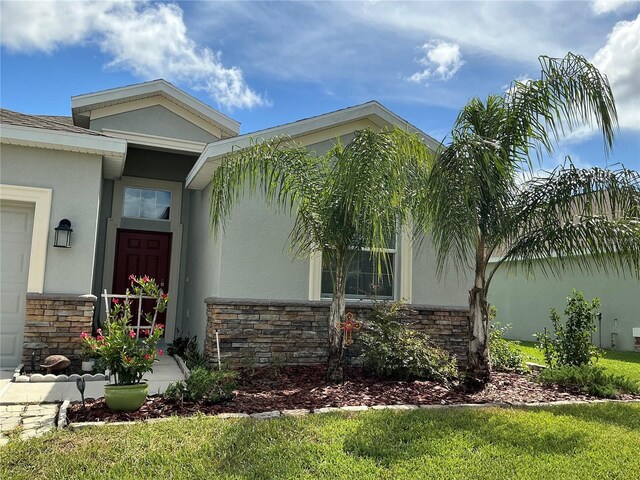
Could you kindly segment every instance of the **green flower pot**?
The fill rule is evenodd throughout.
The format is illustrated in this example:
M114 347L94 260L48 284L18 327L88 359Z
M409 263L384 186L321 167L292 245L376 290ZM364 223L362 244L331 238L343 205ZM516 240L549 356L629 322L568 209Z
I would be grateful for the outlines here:
M133 412L139 409L145 402L148 392L148 383L142 383L131 385L105 385L105 401L110 410L115 411Z

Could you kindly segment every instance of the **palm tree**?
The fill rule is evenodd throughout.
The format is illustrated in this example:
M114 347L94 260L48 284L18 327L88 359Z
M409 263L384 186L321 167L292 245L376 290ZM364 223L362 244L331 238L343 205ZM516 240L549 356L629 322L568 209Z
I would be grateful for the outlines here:
M585 124L597 124L603 136L606 154L612 147L617 118L613 96L606 78L581 56L570 54L561 59L540 57L541 75L539 80L513 83L511 89L502 95L490 95L485 102L475 97L460 112L451 134L451 140L437 155L430 173L424 195L428 200L423 216L417 217L417 221L430 227L434 240L440 274L450 261L459 269L472 269L475 280L469 294L470 318L469 367L470 378L478 385L486 384L490 375L488 349L488 313L487 294L495 271L506 261L517 260L525 272L531 272L534 262L541 262L555 275L567 268L631 271L638 276L640 261L640 184L637 172L621 168L615 171L597 168L580 170L570 163L553 171L548 177L522 182L522 176L532 172L532 156L552 153L557 142L565 133ZM491 256L499 256L501 260L490 266Z
M380 274L387 259L386 249L390 238L394 238L401 226L406 224L417 197L416 186L425 182L430 153L418 136L398 129L377 133L367 129L356 132L354 138L345 146L338 142L326 155L319 156L286 137L254 142L248 147L228 154L212 178L211 217L214 233L222 229L234 206L246 190L261 193L269 205L292 213L295 220L289 239L292 254L302 258L320 252L324 264L331 272L333 292L329 318L329 353L327 377L330 382L343 381L342 359L344 346L344 336L339 327L345 316L345 292L347 267L351 259L364 247L370 248Z

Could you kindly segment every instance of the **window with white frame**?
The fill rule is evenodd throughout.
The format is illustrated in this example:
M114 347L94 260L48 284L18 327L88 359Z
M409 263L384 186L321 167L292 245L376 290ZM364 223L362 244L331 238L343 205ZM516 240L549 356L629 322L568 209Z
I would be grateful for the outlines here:
M134 218L139 218L157 220L169 220L172 196L171 191L147 188L131 187L124 187L123 217Z
M389 249L385 249L386 257L378 261L377 256L372 254L371 250L365 248L354 254L347 267L345 295L346 299L354 299L373 298L386 300L395 298L394 285L394 273L396 269L396 242L395 237ZM321 298L330 298L333 293L333 282L330 267L323 260L321 283Z

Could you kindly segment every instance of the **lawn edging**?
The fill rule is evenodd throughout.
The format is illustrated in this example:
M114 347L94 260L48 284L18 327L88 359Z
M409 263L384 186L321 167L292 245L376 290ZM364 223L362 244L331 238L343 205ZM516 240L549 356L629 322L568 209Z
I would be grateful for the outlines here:
M392 410L397 411L420 410L441 410L465 408L470 409L499 408L536 408L575 405L584 405L608 403L640 403L640 399L621 400L611 399L596 399L594 400L567 400L548 402L515 402L511 403L505 402L474 403L456 404L423 404L419 405L409 404L376 405L372 406L362 405L336 407L325 407L314 409L299 409L266 411L249 414L239 412L210 415L203 415L207 417L224 419L239 418L265 420L282 417L298 417L313 414L322 414L342 412L353 413L372 410ZM86 422L76 422L68 423L58 428L67 428L74 431L96 426L117 425L130 425L138 423L154 423L179 418L195 418L196 416L171 416L141 420L109 422L104 421ZM68 404L66 399L60 410L61 415L64 407L65 421Z

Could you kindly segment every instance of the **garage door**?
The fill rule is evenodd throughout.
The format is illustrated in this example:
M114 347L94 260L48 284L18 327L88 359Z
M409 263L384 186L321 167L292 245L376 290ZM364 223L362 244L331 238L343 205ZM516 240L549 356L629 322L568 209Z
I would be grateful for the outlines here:
M0 366L4 368L18 365L21 359L24 331L27 286L34 211L33 205L14 203L0 202Z

